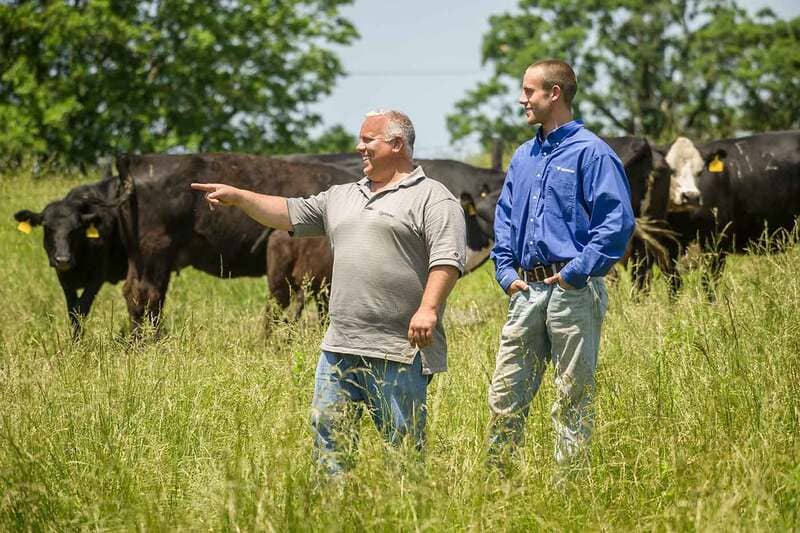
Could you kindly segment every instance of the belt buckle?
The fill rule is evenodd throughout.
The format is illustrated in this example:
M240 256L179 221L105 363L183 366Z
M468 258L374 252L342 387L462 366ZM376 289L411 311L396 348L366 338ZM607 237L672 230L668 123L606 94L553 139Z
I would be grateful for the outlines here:
M535 265L533 271L537 278L540 277L542 278L539 281L544 281L548 276L548 272L544 265Z

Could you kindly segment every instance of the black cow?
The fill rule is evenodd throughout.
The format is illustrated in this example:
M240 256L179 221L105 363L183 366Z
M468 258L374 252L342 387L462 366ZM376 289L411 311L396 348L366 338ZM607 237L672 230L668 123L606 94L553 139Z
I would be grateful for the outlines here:
M668 159L673 171L673 193L680 186L686 191L697 190L696 196L672 194L668 218L670 226L679 234L683 246L697 238L700 248L710 256L710 268L703 280L709 291L709 296L713 298L713 283L723 270L727 255L734 252L741 252L763 235L765 230L769 233L792 229L800 212L800 131L783 131L758 134L746 137L720 140L701 145L683 139L679 156L669 157L675 151L671 149ZM673 258L677 259L680 248L675 248ZM676 276L675 288L680 287L680 279Z
M72 328L73 339L81 336L81 320L89 313L91 306L103 283L108 282L114 284L125 278L127 270L126 252L119 229L116 209L119 202L125 201L127 194L120 190L118 177L109 177L99 182L74 188L63 199L49 203L40 214L26 209L18 211L13 217L20 222L26 222L32 226L42 225L44 229L44 245L50 266L54 268L65 297Z
M133 327L137 331L145 318L153 325L158 323L168 287L171 272L190 266L219 277L260 276L266 273L265 256L267 244L263 227L236 209L222 209L212 213L201 195L190 189L190 182L222 182L263 193L284 196L308 196L336 184L353 181L351 175L334 167L319 164L295 163L259 156L217 153L186 155L123 155L116 160L122 181L136 184L131 198L120 210L121 225L128 252L128 270L124 292Z

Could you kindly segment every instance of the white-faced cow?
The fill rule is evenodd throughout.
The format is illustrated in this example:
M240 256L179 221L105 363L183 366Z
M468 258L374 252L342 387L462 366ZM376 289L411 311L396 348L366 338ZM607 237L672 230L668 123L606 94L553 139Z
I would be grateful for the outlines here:
M65 297L74 339L81 336L81 321L89 312L93 302L104 282L113 284L125 278L127 270L126 251L119 231L117 215L117 205L126 200L130 191L121 191L117 177L109 177L99 182L74 188L62 199L49 203L40 213L22 209L14 214L15 220L33 227L41 225L44 230L43 242L50 266L54 268Z
M800 211L800 130L764 133L740 138L720 140L697 146L685 139L679 139L681 146L675 150L673 145L667 158L673 171L669 224L679 234L683 244L697 238L702 250L709 253L711 260L708 275L704 280L709 288L709 295L713 297L712 284L722 271L727 255L732 252L740 252L762 236L765 230L770 233L793 228ZM696 199L686 192L696 190Z

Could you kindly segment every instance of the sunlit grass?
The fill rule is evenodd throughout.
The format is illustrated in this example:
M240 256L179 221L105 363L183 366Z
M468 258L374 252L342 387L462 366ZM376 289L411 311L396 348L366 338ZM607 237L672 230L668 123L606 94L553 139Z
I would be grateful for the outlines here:
M265 280L259 279L219 280L189 269L173 277L165 311L167 336L149 343L132 344L119 334L127 321L120 286L104 286L86 325L85 339L71 343L62 294L41 246L41 229L30 236L17 232L11 214L19 208L39 209L77 184L80 177L41 181L3 176L0 185L0 299L0 530L140 529L343 530L507 530L651 529L796 530L800 503L800 322L800 247L792 245L780 254L733 258L725 272L716 304L707 303L697 272L690 273L678 301L670 301L665 283L657 277L651 294L636 301L630 298L630 282L624 273L610 289L611 304L604 328L598 375L598 419L590 474L562 488L554 487L553 434L548 410L553 397L551 370L532 407L525 444L511 476L502 479L483 468L488 414L486 395L507 302L487 265L460 281L448 304L447 329L450 347L450 372L436 376L429 392L428 448L423 465L386 446L365 419L358 465L342 485L319 486L311 472L308 414L319 343L324 332L310 313L295 324L274 323L264 334Z

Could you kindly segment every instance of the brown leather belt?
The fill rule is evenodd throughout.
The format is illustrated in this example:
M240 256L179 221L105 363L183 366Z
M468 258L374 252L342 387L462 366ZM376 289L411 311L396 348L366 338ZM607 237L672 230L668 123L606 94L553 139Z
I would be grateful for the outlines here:
M563 267L567 265L566 261L562 262L557 262L549 264L535 264L531 270L516 269L521 280L527 283L536 282L542 282L546 279L557 274Z

